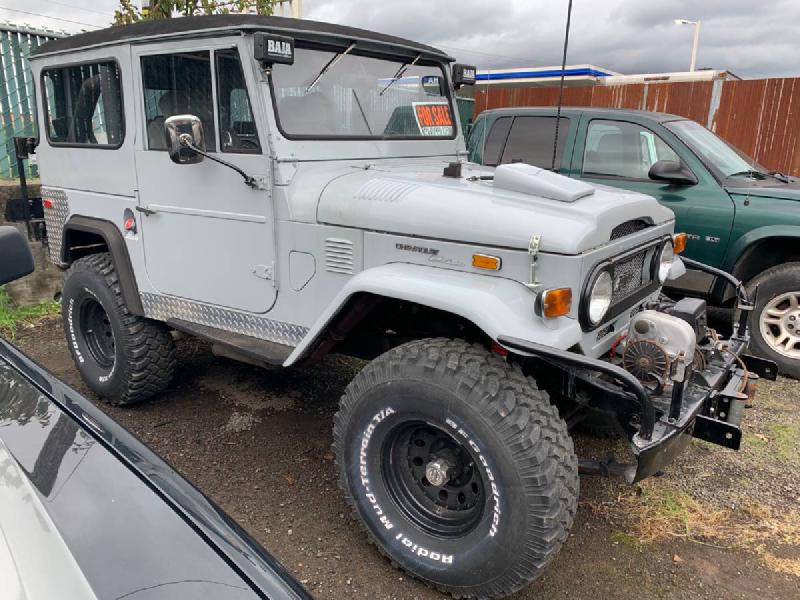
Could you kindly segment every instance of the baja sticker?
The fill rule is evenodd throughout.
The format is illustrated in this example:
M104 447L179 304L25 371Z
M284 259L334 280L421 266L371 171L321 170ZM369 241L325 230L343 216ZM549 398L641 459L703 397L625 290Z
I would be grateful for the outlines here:
M442 137L452 136L454 131L452 113L451 115L449 103L435 102L412 102L416 122L423 136Z

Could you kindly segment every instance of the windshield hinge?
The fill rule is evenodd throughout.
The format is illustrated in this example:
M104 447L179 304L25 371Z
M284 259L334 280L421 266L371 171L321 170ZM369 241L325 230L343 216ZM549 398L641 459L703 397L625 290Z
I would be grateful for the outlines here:
M538 282L536 269L538 260L538 256L541 238L540 234L533 234L529 242L528 252L530 259L530 282L526 286L532 289L538 288L541 284Z

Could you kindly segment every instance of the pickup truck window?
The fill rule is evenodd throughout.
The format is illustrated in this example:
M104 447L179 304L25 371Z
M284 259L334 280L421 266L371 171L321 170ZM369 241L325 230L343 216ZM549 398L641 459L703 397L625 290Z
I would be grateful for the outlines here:
M116 148L121 145L124 137L124 125L119 66L114 62L100 62L45 70L42 75L43 100L48 139L52 145L85 146Z
M166 150L166 142L164 130L164 122L169 116L188 114L196 115L203 124L206 148L211 152L215 151L215 135L210 55L208 51L143 56L141 60L148 150Z
M661 138L651 131L639 125L622 121L594 120L589 123L586 138L583 163L583 176L602 176L641 180L649 180L648 174L651 166L659 160L680 161L679 157Z
M512 117L501 117L494 122L485 140L479 139L475 140L479 148L483 144L483 164L489 166L497 166L500 162L500 157L506 142L513 119ZM478 130L474 134L479 135Z
M550 169L552 165L556 117L518 116L514 120L502 154L501 163L521 162L542 168ZM564 147L569 131L569 119L561 116L558 145L556 156L556 170L560 167Z

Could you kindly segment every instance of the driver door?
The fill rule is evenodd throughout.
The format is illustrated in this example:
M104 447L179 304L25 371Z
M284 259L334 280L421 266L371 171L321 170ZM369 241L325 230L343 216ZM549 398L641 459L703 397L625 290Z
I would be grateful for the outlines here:
M160 294L252 313L265 313L273 306L277 292L274 274L275 246L273 223L274 216L269 191L269 160L262 149L266 131L260 131L254 111L255 74L249 61L242 61L236 40L212 40L207 47L185 47L186 42L158 45L158 50L135 46L132 63L137 66L137 97L141 138L137 143L136 160L141 228L147 273L151 284ZM209 160L194 164L173 164L166 151L164 121L172 115L192 114L200 118L204 128L206 151L264 181L264 189L249 188L234 170Z

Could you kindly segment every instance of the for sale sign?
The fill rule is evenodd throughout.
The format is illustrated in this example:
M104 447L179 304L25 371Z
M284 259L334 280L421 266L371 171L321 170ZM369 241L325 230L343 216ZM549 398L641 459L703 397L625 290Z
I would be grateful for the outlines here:
M453 120L449 104L440 102L418 102L413 103L414 115L421 133L425 136L442 137L447 137L452 136L454 131L453 124Z

